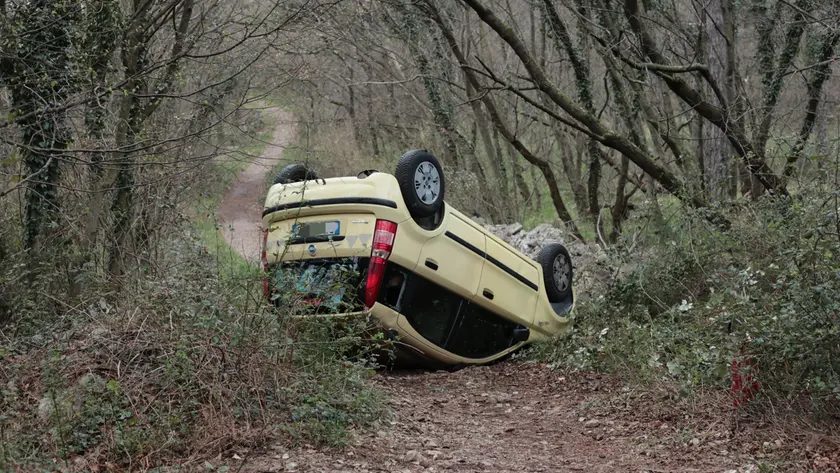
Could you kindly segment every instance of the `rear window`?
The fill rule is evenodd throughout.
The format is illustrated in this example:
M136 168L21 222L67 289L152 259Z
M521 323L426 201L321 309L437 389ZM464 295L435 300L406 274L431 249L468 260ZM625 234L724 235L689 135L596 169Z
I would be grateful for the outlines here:
M279 262L269 265L269 277L270 299L273 305L292 309L297 313L343 313L363 310L363 273L368 265L368 258L329 258Z

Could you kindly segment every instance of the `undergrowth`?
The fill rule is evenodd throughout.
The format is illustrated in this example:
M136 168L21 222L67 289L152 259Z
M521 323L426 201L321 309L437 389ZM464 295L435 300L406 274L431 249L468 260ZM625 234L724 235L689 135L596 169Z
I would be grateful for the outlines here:
M678 384L684 396L701 389L732 390L734 374L759 383L749 390L732 394L744 400L754 396L749 404L753 409L791 408L816 414L823 419L840 416L840 236L838 191L804 191L790 201L769 200L717 209L733 223L726 231L709 224L701 211L679 211L663 226L648 227L645 232L629 236L622 246L612 249L614 260L628 263L600 297L576 307L573 331L568 336L535 346L531 355L559 367L611 371L649 381L666 380Z
M332 347L329 328L296 325L296 336L289 336L290 318L283 310L267 310L262 303L258 273L246 287L241 279L225 279L196 236L173 239L167 255L167 271L159 278L140 281L117 300L104 297L94 299L28 331L30 336L10 338L17 324L4 326L0 352L0 426L0 471L24 471L33 466L109 465L147 468L180 459L196 460L237 451L242 456L269 439L335 444L346 441L348 430L381 417L381 396L367 385L368 367L337 349L292 349L301 340L318 347Z
M242 165L209 162L202 174L207 181L193 186L192 208L185 208L180 223L167 229L148 264L115 285L97 273L90 273L84 294L76 301L58 295L65 282L61 254L50 260L55 265L38 273L45 275L31 281L15 276L26 260L13 254L0 262L5 286L14 297L0 300L14 316L0 317L0 471L144 471L164 466L199 465L218 458L235 466L270 442L339 445L347 442L354 430L384 417L382 394L367 383L371 373L369 357L357 357L366 327L333 323L328 320L296 321L293 307L267 307L262 295L262 273L256 265L249 265L224 242L212 215L218 193ZM248 154L258 154L260 149L248 148Z

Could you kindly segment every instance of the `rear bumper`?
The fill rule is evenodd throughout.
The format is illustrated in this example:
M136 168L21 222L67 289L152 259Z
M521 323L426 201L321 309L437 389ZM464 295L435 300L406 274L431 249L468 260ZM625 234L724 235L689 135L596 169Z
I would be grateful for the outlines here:
M270 214L305 208L310 209L314 207L333 205L369 205L387 207L393 209L398 209L397 203L392 200L369 197L335 197L331 198L317 199L296 201L275 205L264 209L262 217L266 217Z

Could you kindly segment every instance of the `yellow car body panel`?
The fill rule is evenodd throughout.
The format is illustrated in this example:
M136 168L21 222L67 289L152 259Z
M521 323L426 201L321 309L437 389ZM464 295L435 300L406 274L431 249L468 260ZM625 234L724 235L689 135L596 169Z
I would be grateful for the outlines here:
M491 356L478 359L466 358L447 351L421 336L404 315L378 302L364 313L373 317L385 328L398 332L400 341L431 359L444 364L483 364L502 357L528 343L566 332L570 327L568 316L574 307L574 289L562 316L557 313L547 298L541 266L449 205L444 204L441 222L432 230L424 229L414 221L404 203L397 179L390 174L377 172L365 177L346 177L311 180L289 184L274 184L269 190L265 199L263 225L267 230L266 263L324 258L369 257L377 218L398 224L392 252L387 260L507 320L528 327L529 338ZM288 244L296 225L325 220L337 221L342 231L336 240Z

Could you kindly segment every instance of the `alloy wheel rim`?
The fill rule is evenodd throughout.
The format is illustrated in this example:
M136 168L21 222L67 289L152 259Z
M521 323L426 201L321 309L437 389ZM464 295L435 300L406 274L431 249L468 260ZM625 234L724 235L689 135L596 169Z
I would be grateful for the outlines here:
M420 201L427 205L431 205L435 203L440 196L441 184L440 174L435 166L430 161L423 161L415 170L414 180L415 192Z
M569 286L569 276L570 270L567 258L564 254L560 254L554 259L553 266L554 283L557 289L562 292L566 290Z

